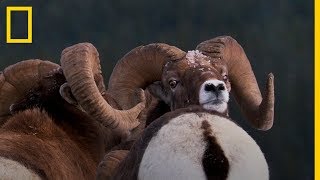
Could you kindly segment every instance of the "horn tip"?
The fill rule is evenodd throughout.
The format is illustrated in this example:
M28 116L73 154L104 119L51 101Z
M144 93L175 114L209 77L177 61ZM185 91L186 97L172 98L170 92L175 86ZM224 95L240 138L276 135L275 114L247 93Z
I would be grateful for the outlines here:
M262 131L267 131L271 129L273 126L273 119L272 122L267 124L260 128L258 129Z
M71 51L72 52L77 52L85 50L86 51L92 51L96 53L97 53L97 51L95 47L92 43L86 42L82 42L84 43L79 43L65 48L62 52L61 55L62 53L62 55L67 53Z
M269 73L268 76L267 84L267 88L270 89L272 87L273 89L274 83L274 77L273 73Z
M273 73L269 73L268 75L268 79L274 79L274 77Z

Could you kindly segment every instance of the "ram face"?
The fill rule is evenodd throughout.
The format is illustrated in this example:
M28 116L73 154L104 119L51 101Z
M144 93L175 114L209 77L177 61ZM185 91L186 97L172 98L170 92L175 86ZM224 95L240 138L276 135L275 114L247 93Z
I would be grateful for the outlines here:
M189 51L184 58L174 61L175 62L170 61L165 64L163 68L162 81L156 82L149 86L149 90L156 96L166 102L170 106L171 110L182 108L191 105L200 104L206 109L215 110L226 114L228 99L229 101L230 82L228 81L227 70L224 66L214 66L210 63L213 59L207 56L203 55L200 51L196 50L197 51Z

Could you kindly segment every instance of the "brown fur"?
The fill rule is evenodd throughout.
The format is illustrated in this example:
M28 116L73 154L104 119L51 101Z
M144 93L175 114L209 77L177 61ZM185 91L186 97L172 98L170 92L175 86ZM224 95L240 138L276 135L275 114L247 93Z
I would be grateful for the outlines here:
M43 79L40 85L37 89L33 89L22 99L11 107L12 116L3 127L0 132L0 155L15 160L29 167L45 179L94 179L96 172L96 168L105 153L105 149L109 149L120 142L120 138L112 136L112 132L104 127L74 105L70 105L61 98L59 94L59 88L65 81L63 74L54 74Z
M104 180L111 179L118 167L120 163L127 155L129 151L125 150L114 150L116 151L112 151L105 155L102 161L99 165L97 171L97 175L96 179L99 180Z
M83 142L82 137L77 138L65 131L55 123L53 119L46 113L38 109L34 109L21 112L10 118L0 131L0 152L1 156L20 162L37 173L45 179L93 179L95 176L95 171L97 164L97 160L91 156L93 152L90 152L90 148L86 147Z

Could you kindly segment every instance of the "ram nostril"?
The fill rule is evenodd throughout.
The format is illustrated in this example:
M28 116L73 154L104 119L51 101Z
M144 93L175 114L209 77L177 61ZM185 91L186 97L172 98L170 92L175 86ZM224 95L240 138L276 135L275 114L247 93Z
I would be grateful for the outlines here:
M217 86L211 83L207 83L209 84L206 84L204 90L210 92L208 91L212 92L216 92L225 90L225 87L223 83L222 85L222 83L217 85Z
M210 83L211 84L206 84L204 90L207 91L216 91L216 86Z
M225 90L225 86L223 84L219 84L217 87L218 90L221 91Z

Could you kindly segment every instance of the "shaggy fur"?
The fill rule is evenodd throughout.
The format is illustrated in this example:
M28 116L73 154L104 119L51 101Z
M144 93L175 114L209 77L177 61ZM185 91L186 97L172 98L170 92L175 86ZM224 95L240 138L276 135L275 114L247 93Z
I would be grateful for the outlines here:
M97 169L97 175L96 179L107 180L107 179L111 179L118 167L121 161L126 157L129 152L128 150L115 150L106 154L103 159L99 165Z
M89 138L82 136L76 137L76 132L67 132L56 124L52 118L48 116L48 114L38 109L33 109L21 112L10 118L0 131L0 152L1 156L19 162L29 169L31 169L41 177L47 179L91 179L95 177L95 171L99 158L95 154L97 150L93 151L92 144L88 143Z
M63 75L59 74L45 78L41 84L37 89L32 89L25 97L15 104L11 106L12 117L10 117L0 130L0 156L18 162L34 172L41 177L45 179L93 179L96 174L96 167L103 156L105 151L106 142L111 146L119 140L110 137L106 140L103 127L97 122L77 107L69 104L62 99L59 94L59 86L65 82Z

